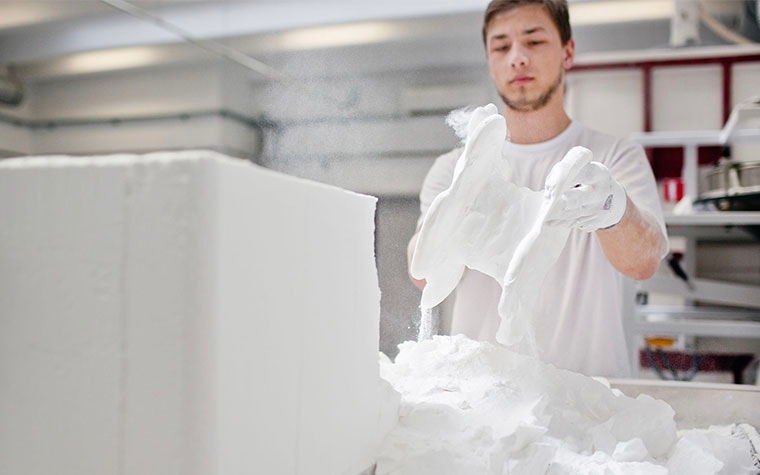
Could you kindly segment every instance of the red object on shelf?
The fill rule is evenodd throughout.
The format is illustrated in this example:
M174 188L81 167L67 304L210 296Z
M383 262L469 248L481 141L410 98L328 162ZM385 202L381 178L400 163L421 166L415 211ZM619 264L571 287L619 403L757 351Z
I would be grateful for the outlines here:
M674 203L679 201L683 198L684 192L684 184L682 178L666 178L663 182L663 190L664 200L667 202Z
M680 177L682 172L684 151L682 147L651 147L646 149L650 160L654 175L658 180L671 177ZM718 146L700 146L698 149L698 163L700 166L713 165L718 161L722 153L722 147Z

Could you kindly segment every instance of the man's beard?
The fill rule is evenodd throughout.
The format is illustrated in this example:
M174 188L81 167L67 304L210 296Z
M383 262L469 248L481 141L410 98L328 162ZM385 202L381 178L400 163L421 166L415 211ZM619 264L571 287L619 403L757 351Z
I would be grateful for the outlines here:
M525 97L514 99L509 98L504 94L500 94L501 99L507 107L517 112L527 112L536 111L544 107L548 103L559 88L562 83L564 71L560 66L560 70L556 80L538 97L532 100Z

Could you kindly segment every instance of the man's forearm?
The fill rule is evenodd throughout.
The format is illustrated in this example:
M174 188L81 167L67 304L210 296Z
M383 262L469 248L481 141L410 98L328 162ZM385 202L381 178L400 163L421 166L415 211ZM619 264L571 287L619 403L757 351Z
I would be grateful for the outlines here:
M649 278L657 271L662 257L668 247L667 238L662 232L655 219L647 213L643 212L628 198L626 211L620 222L612 228L596 232L606 257L615 268L625 275L638 280L643 280Z

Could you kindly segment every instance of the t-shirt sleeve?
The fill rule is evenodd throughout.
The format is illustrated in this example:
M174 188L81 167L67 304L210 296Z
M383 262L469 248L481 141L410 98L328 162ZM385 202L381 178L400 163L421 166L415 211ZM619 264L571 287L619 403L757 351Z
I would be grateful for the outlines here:
M662 208L654 175L643 148L640 144L627 140L621 140L616 144L610 158L609 167L614 178L622 185L631 201L641 210L653 216L666 237L667 233ZM666 249L662 257L668 253Z
M424 179L420 194L420 217L418 218L417 227L419 229L430 206L435 198L442 192L449 188L453 180L453 176L456 163L462 152L462 148L457 148L438 157Z

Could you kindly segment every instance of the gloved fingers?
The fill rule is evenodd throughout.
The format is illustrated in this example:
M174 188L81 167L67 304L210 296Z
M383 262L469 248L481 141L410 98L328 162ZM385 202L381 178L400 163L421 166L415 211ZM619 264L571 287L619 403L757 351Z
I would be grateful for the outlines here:
M600 195L599 191L596 187L589 185L580 185L565 192L559 199L559 205L563 211L567 211L577 209L586 209L590 212L596 209L601 209L604 200L600 200Z
M554 224L563 223L567 223L572 224L583 212L580 205L578 194L571 194L568 197L566 192L556 199L551 210L549 212L547 216L547 221Z
M578 218L575 223L575 227L583 231L587 232L591 232L596 230L600 228L600 217L597 215L591 215Z
M583 147L577 146L570 149L562 160L553 166L548 175L545 181L545 189L550 193L561 193L575 184L581 182L577 180L577 175L591 162L593 155L591 151Z
M549 221L556 223L564 223L573 226L577 226L580 221L593 218L606 212L605 208L606 198L601 195L609 196L609 194L600 193L600 190L588 185L581 185L567 191L560 197L556 201L555 208L550 214Z
M481 164L491 169L499 165L503 146L506 136L506 123L504 118L496 112L495 106L489 104L489 106L478 108L475 113L479 117L472 122L477 124L473 131L468 132L464 151L457 164L454 172L456 181L463 168L477 167ZM479 173L474 174L480 180L486 178L489 174Z
M613 191L615 183L606 167L598 162L591 162L582 169L575 178L576 183L575 186L565 191L558 199L559 205L561 209L566 210L581 208L587 209L589 213L605 209L606 202Z
M485 106L479 107L477 108L471 113L467 128L467 133L468 137L472 137L475 132L480 124L484 123L487 118L499 113L495 105L490 103Z
M617 185L606 196L603 203L596 201L592 208L585 208L585 211L591 211L582 215L578 216L574 225L577 228L587 232L594 231L598 229L605 229L615 225L620 221L625 213L627 206L627 199L625 191L621 186Z
M593 155L589 150L582 147L574 147L552 168L545 181L545 195L555 199L554 204L547 217L547 223L571 226L588 232L600 229L606 229L619 223L625 213L627 202L625 190L612 176L610 169L601 163L592 160Z
M609 169L599 162L590 162L579 171L575 178L575 185L582 185L595 186L608 184L612 179Z
M554 225L562 225L570 227L574 227L583 231L590 232L602 227L601 223L605 222L605 216L608 212L596 213L589 213L589 211L585 209L579 209L567 212L547 222Z
M549 214L547 217L547 222L554 224L563 224L571 226L575 225L579 218L585 217L589 215L589 210L580 207L565 209L559 203Z

